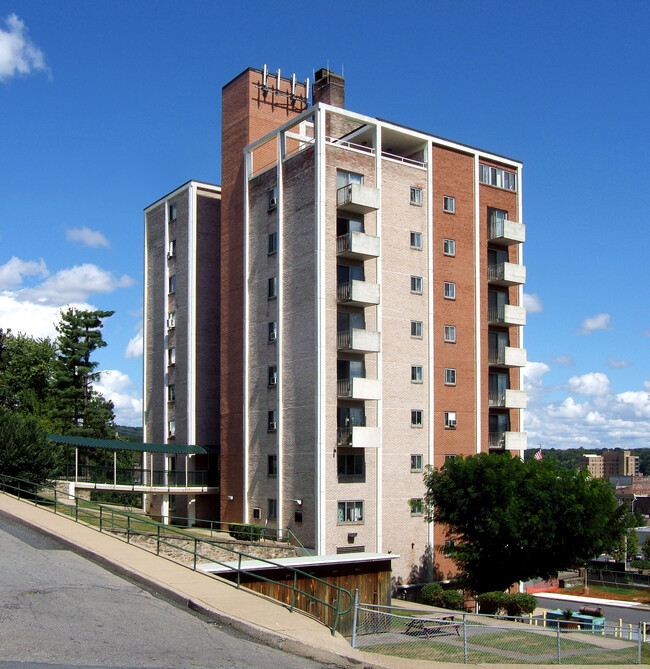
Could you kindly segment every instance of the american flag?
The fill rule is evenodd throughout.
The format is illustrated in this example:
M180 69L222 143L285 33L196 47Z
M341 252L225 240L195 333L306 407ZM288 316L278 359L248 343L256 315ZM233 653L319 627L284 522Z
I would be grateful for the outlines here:
M534 458L537 460L541 460L543 457L542 450L540 446L540 449L535 453Z

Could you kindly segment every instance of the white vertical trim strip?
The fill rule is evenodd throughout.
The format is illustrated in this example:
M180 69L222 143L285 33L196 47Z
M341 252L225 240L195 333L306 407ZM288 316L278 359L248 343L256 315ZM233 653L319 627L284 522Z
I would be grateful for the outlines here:
M249 452L249 441L250 437L249 424L249 385L248 381L249 363L249 341L250 301L249 297L250 243L249 179L252 165L252 153L244 149L244 158L243 213L244 219L243 242L243 268L244 292L243 319L243 405L242 409L243 431L243 444L242 455L243 459L242 522L248 522Z
M435 328L434 297L434 246L433 193L433 146L431 141L427 140L427 234L428 294L428 316L427 320L428 360L428 438L427 464L434 466L435 446L435 397L434 393L435 383L435 335L441 336L443 332L437 332ZM430 579L433 579L434 543L434 522L429 522L427 529L427 540L431 548L431 563L426 566Z
M325 268L326 252L326 195L325 112L319 102L315 107L315 140L316 146L315 159L315 241L316 283L315 287L316 309L315 319L316 341L316 414L315 418L316 432L315 501L316 505L315 514L316 553L320 555L326 552L326 504L325 465L327 436L326 431L327 422L326 407L326 339L325 335L326 321L326 304L325 300L326 276Z
M479 155L474 153L474 230L475 264L474 268L475 282L475 388L476 395L475 414L475 435L476 443L475 447L476 453L480 453L482 437L481 429L482 419L482 403L481 386L483 363L481 356L481 299L482 277L480 271L481 248L480 243L480 197L479 174Z
M143 327L143 341L147 342L149 337L148 326L148 322L149 304L148 306L149 266L148 258L149 250L149 239L147 221L147 212L144 212L144 256L143 263L145 279L143 283L143 306L144 310ZM145 346L143 351L142 374L142 413L143 439L144 443L150 443L146 419L148 402L147 387L147 347ZM163 329L163 344L166 340L166 329ZM166 324L163 318L162 328L166 328Z
M521 164L517 169L517 219L520 224L524 222L523 213L522 172ZM525 432L525 409L519 409L519 432ZM519 347L524 349L524 327L520 325L518 329L519 339ZM524 390L524 368L519 368L519 389ZM523 306L523 299L524 285L518 286L518 305ZM518 244L518 262L523 265L523 244ZM519 455L523 460L524 454L523 450L519 450Z
M278 202L276 210L277 214L277 278L278 282L277 309L278 336L276 345L278 381L276 388L278 419L278 428L275 436L277 459L277 528L284 528L283 500L284 502L283 477L284 456L282 447L284 430L283 393L283 360L282 337L283 330L282 323L283 313L284 259L283 248L284 226L284 201L282 173L284 133L277 133L277 175L276 179Z
M376 453L376 552L383 553L383 435L383 356L381 346L377 356L377 374L382 392L377 403L377 424L379 428L380 441ZM382 183L382 159L381 155L382 135L382 124L375 124L373 131L374 137L376 172L376 185L380 193L380 207L376 213L376 234L380 241L380 254L376 261L377 283L381 286L383 282L383 265L381 252L382 234L382 213L383 203L381 199L383 194ZM383 332L382 322L383 314L381 298L376 308L377 332Z
M169 317L169 263L166 259L164 263L163 280L162 284L164 317L163 321L164 333L163 341L168 345L169 338L167 325ZM162 370L164 382L161 391L163 394L162 400L164 424L163 427L163 443L168 443L169 439L168 422L169 424L169 415L167 397L168 376L165 359L163 354L162 362L163 370ZM169 248L169 212L170 198L164 201L164 259Z
M195 184L191 182L187 191L188 205L188 255L187 278L187 307L188 311L187 334L187 349L188 353L187 370L187 384L188 392L186 412L188 444L196 444L196 366L197 362L196 349L196 311L197 247L197 191Z

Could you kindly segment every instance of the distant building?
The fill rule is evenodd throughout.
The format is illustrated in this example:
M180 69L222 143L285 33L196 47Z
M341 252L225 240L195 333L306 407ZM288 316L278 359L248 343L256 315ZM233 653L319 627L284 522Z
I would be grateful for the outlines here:
M587 469L594 478L608 478L622 476L639 476L639 457L630 455L630 451L623 451L619 449L604 452L602 456L591 454L583 455L580 463L582 467Z

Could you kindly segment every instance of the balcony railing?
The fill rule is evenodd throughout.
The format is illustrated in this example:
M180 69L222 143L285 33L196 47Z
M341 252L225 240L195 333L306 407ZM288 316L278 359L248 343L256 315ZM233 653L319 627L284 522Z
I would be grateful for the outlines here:
M488 266L488 281L498 285L509 286L520 285L526 283L526 270L525 266L519 264L507 262L503 262Z
M488 444L489 448L494 450L498 449L511 450L525 450L527 446L527 432L499 431L496 432L490 432L488 436Z
M505 219L507 220L502 220L494 221L489 224L488 235L489 240L494 243L507 246L520 243L524 243L526 234L525 225L517 222Z
M356 328L349 330L337 332L337 349L344 351L354 351L362 353L371 353L380 351L380 333L363 329Z
M380 241L378 237L369 235L358 231L353 231L337 237L337 255L344 257L357 258L363 260L380 257Z
M380 203L380 197L379 190L376 188L357 183L351 183L342 187L337 190L337 207L344 211L361 214L365 214L379 209Z
M500 407L514 409L524 409L527 405L527 395L526 391L510 389L495 391L489 391L488 396L488 405L491 407Z
M526 312L524 307L509 305L499 305L501 306L489 307L488 310L488 322L492 324L501 324L507 326L523 326L526 322Z
M357 280L348 281L337 285L337 300L341 303L348 303L355 306L369 306L378 305L380 301L380 289L378 284Z
M381 394L381 387L378 379L370 379L359 377L343 379L337 380L337 397L344 398L364 400L376 400L380 398Z
M508 367L524 367L526 364L526 350L521 348L503 346L496 348L490 348L488 351L488 362L492 365L498 365Z
M203 487L207 486L208 472L203 470L175 470L171 471L136 468L115 468L111 466L96 466L79 464L77 469L76 480L83 483L91 483L126 486L179 487ZM75 465L67 463L66 468L66 480L75 481Z
M379 448L381 439L381 430L377 427L356 426L342 427L337 428L337 446L346 446L356 448Z

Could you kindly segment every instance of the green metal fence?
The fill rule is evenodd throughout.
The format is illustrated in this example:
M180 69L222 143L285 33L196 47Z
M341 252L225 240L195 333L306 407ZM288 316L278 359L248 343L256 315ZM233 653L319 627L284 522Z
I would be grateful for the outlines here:
M313 576L301 570L281 565L273 561L241 552L214 541L208 541L189 532L170 525L163 525L143 516L112 508L60 492L53 486L36 484L32 482L0 474L0 491L47 509L102 532L107 532L139 547L197 570L197 563L204 562L215 563L232 573L237 588L242 587L242 576L274 585L287 593L286 602L292 612L297 609L308 613L311 606L300 606L304 602L314 602L323 614L315 617L325 624L335 634L342 617L352 610L353 601L351 593L345 589ZM241 563L250 559L293 574L293 583L282 582L246 569ZM325 589L329 595L323 599L317 597L307 589L297 586L300 580ZM215 546L229 557L228 561L216 558L211 549Z

